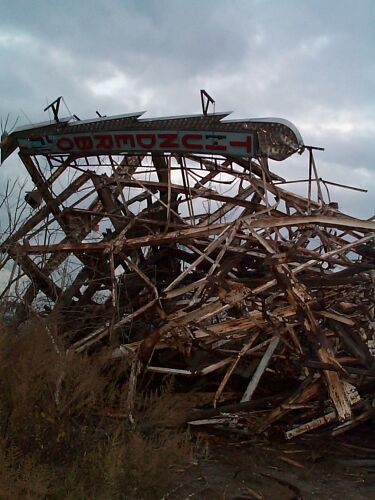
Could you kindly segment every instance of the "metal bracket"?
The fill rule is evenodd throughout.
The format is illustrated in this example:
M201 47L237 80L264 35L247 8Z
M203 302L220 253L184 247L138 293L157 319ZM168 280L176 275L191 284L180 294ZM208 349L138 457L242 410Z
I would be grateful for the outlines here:
M44 112L51 108L52 111L54 116L54 120L58 123L59 122L59 118L58 115L62 96L60 96L54 101L50 104L44 109Z
M207 116L208 112L209 105L210 103L213 105L215 104L215 100L203 89L201 89L200 92L201 97L202 111L204 116Z

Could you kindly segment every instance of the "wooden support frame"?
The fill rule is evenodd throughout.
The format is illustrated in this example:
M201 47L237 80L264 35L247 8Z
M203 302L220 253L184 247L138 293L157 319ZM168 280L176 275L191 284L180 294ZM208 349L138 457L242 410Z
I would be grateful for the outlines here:
M259 408L265 418L253 431L264 432L272 425L281 425L294 415L297 423L284 429L288 439L321 427L343 422L332 432L341 433L368 418L367 410L358 415L358 406L348 396L347 383L359 391L368 391L365 381L375 375L375 366L370 335L374 317L374 261L375 221L361 220L342 213L325 199L320 179L312 150L308 148L307 198L289 191L283 185L291 182L270 171L267 158L204 157L197 154L167 154L158 152L99 156L95 159L68 155L61 157L48 156L48 161L57 168L50 176L44 175L36 158L22 150L20 157L35 187L29 201L34 201L34 212L10 235L1 242L1 248L12 263L12 276L25 275L29 282L19 297L30 309L41 292L47 297L46 318L50 313L62 318L61 331L70 349L80 353L111 345L117 356L128 356L131 363L131 389L127 412L131 413L137 382L140 372L216 380L213 402L218 412L228 389L242 376L242 387L237 396L237 408ZM270 377L294 381L294 390L282 397L266 385ZM62 286L57 277L70 258L77 265L68 285ZM55 231L55 242L42 240L47 231ZM227 417L217 417L222 424L236 420L234 412ZM274 406L262 408L263 392ZM164 350L173 360L173 364L163 363ZM58 188L68 177L74 175L71 183ZM218 424L208 418L202 420L207 424Z

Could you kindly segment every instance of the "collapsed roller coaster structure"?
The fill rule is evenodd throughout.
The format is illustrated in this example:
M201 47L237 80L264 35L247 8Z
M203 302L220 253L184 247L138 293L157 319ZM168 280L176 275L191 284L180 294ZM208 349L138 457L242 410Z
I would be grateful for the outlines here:
M364 372L373 373L374 363L371 347L374 319L373 279L375 223L343 215L336 204L324 199L326 184L318 175L311 146L305 146L295 126L282 119L227 120L228 113L208 113L205 106L201 115L146 119L139 113L81 121L77 117L59 118L59 99L51 105L55 120L17 129L1 138L2 162L17 149L35 188L24 197L33 212L2 244L2 249L23 276L22 308L16 313L19 323L40 295L44 298L45 317L58 317L70 349L81 351L95 349L101 345L112 345L117 356L132 356L145 370L187 376L219 374L215 402L219 401L233 373L252 375L241 401L250 402L268 365L279 379L293 380L296 391L262 423L261 430L295 409L297 413L294 435L326 422L301 424L301 411L297 405L325 393L333 406L331 421L351 421L358 400L350 397L350 389L359 390ZM269 160L281 161L303 151L307 155L306 196L285 190L285 179L269 169ZM249 359L258 361L249 370Z

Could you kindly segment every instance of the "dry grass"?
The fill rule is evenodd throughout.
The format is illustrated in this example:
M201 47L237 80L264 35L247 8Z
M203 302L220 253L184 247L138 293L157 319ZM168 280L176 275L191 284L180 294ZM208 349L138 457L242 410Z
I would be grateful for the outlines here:
M107 354L89 355L65 354L64 345L57 343L58 333L40 321L29 321L21 336L1 326L0 343L0 498L8 499L25 498L114 498L157 498L170 487L173 468L188 464L192 457L192 445L188 434L181 427L184 417L174 405L175 401L168 385L156 392L136 397L132 423L125 415L129 366L123 361L112 362Z

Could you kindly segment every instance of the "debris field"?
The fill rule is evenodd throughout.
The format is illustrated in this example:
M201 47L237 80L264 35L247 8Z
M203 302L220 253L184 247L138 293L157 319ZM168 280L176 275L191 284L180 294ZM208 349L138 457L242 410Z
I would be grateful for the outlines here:
M59 330L70 350L89 353L104 348L113 350L113 362L129 362L129 395L135 392L139 379L149 373L161 378L173 376L184 389L187 398L200 391L210 395L210 404L198 408L189 416L189 426L201 429L213 428L246 434L261 434L275 429L288 439L323 430L333 435L344 433L375 417L375 222L345 215L330 197L329 186L346 187L320 179L314 157L315 148L306 146L290 126L276 120L229 121L220 113L182 117L142 120L139 114L91 120L59 119L57 102L53 103L54 121L16 130L2 137L3 160L16 149L34 187L26 195L28 216L2 240L1 249L12 269L7 295L13 294L18 279L16 322L25 321L32 310L44 318L59 317ZM284 179L288 173L288 156L300 163L300 179Z

